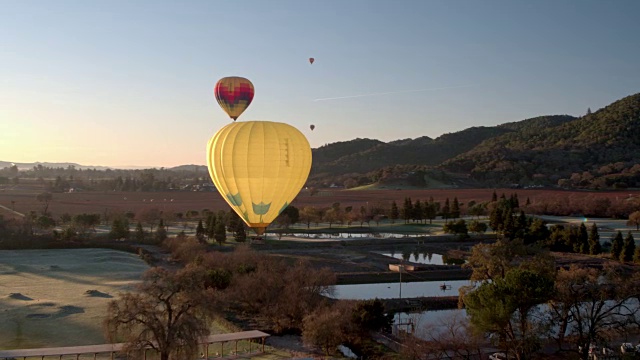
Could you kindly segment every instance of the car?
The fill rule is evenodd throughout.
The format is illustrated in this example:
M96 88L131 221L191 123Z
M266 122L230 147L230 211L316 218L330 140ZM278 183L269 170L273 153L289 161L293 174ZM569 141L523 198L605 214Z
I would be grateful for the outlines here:
M635 352L635 349L632 343L623 343L622 345L621 343L620 349L621 353L625 354L626 353L631 353Z
M489 356L489 360L506 360L508 359L506 354L503 352L496 352L498 353L493 353L493 354Z
M614 350L606 347L603 347L602 350L602 354L605 355L612 355L616 352Z
M599 350L598 346L592 343L593 344L589 344L588 350L588 354L595 354L599 352ZM583 351L583 347L582 346L578 346L578 351L581 352Z

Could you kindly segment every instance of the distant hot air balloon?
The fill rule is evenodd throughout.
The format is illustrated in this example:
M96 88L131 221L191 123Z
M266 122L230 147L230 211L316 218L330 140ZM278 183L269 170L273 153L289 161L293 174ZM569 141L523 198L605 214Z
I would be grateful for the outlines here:
M310 127L311 130L313 131L315 129L315 125L311 124Z
M250 104L254 96L254 88L252 83L248 79L241 77L226 77L219 80L215 85L214 92L216 99L219 104L228 115L235 121L246 109Z
M287 124L267 121L248 121L228 124L220 130L209 140L207 148L207 165L214 184L223 197L231 207L258 235L262 235L270 223L293 201L306 181L311 167L312 155L310 146L305 136L297 129Z
M311 64L313 64L315 60L312 56L311 58L309 58L310 65Z

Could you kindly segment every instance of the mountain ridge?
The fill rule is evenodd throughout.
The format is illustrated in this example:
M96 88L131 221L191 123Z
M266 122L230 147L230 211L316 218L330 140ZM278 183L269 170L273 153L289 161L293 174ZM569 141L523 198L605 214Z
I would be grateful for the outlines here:
M313 149L313 164L307 185L312 187L337 186L353 187L372 183L409 185L422 187L437 186L477 186L492 187L508 185L526 186L531 185L594 189L640 187L640 92L623 98L595 111L579 117L568 115L547 115L490 126L476 126L432 138L425 136L384 142L376 139L359 138L329 144ZM160 169L205 174L207 168L203 165L192 164ZM48 164L57 167L68 167L97 169L106 167L85 166L72 163L20 163L29 167ZM10 166L10 162L0 162L0 169Z

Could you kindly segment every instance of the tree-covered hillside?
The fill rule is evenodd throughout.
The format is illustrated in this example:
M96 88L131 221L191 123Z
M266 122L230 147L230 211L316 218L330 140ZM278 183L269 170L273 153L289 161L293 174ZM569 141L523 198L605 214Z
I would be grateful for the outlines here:
M420 187L477 186L492 187L510 185L526 186L537 185L595 189L640 187L640 93L622 99L594 112L579 118L567 115L549 115L488 127L473 127L457 132L444 134L435 139L423 136L412 139L401 139L386 143L378 140L357 138L353 140L328 144L313 150L313 163L307 186L316 187L335 185L348 187L376 183L391 187L403 185ZM209 188L210 181L206 167L199 165L186 165L169 169L126 170L89 168L84 170L80 165L48 166L31 164L24 169L9 162L0 163L0 184L17 184L21 178L32 178L51 182L52 188L62 190L71 187L137 190Z
M327 157L317 157L314 151L313 165L310 183L319 186L332 183L340 184L350 179L349 183L361 185L367 182L391 182L399 178L415 178L407 183L411 185L428 183L427 179L417 179L415 172L435 174L428 177L438 179L437 183L446 182L451 178L441 172L428 171L428 167L435 167L445 161L472 150L485 141L498 137L520 132L527 133L534 133L544 129L562 124L575 119L574 117L563 115L561 116L544 116L500 125L492 127L473 127L458 132L444 134L433 140L427 137L399 140L387 143L365 139L370 146L363 150L358 151L362 146L364 139L357 139L350 142L336 143L340 146L327 145L332 151L331 156L332 160L327 161Z
M569 187L579 187L600 188L636 186L640 181L640 93L619 100L604 108L577 119L554 126L522 129L487 140L471 150L443 163L441 168L449 171L469 173L471 177L484 183L489 186L508 183L557 185Z

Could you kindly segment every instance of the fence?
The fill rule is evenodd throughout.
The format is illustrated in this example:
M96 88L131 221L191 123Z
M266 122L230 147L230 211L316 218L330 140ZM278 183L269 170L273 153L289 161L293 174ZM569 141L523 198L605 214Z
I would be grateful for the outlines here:
M117 353L121 352L124 347L125 343L117 343L115 344L108 344L68 347L43 348L33 349L0 350L0 358L1 360L36 358L45 359L45 357L57 357L61 359L65 356L75 356L75 359L88 359L90 355L94 359L98 359L98 355L107 355L113 360ZM210 347L216 344L220 344L220 352L216 352L216 356L224 357L225 353L225 343L230 342L235 342L235 350L234 354L238 354L238 342L241 341L249 340L249 352L251 352L251 340L261 339L261 344L256 347L259 351L264 352L265 340L270 335L261 331L253 330L249 331L212 335L202 339L201 344L204 345L203 358L209 358ZM148 349L143 350L143 359L147 360L147 353Z

